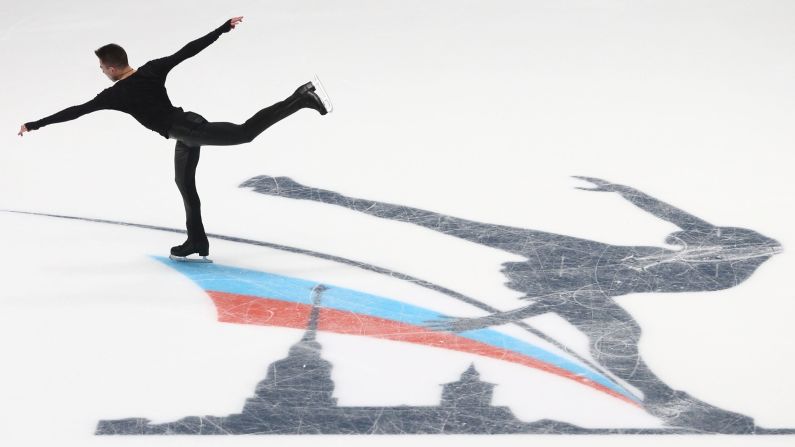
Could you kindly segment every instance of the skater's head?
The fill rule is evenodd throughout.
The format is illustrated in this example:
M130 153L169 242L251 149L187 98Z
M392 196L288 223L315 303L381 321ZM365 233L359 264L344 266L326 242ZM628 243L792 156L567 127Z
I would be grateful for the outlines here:
M112 43L102 46L94 52L99 59L101 71L111 80L115 82L131 70L129 66L126 52L121 46Z

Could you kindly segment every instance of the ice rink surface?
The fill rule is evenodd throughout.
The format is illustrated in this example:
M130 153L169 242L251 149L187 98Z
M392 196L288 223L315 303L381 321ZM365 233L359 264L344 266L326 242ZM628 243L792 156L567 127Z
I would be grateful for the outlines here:
M795 5L787 1L487 1L106 2L0 2L3 100L0 115L7 131L0 137L0 279L0 445L284 445L586 445L791 445L795 435L769 434L772 429L795 429L795 390L791 387L795 334L792 280L795 225L792 178L795 106ZM167 85L172 103L215 121L241 122L319 73L335 104L334 114L300 111L243 146L203 148L197 178L214 265L186 266L162 258L184 239L184 215L173 172L173 144L120 112L102 111L17 136L18 126L88 100L112 84L100 71L93 50L112 41L126 48L132 68L169 54L239 14L245 22L169 74ZM147 420L137 431L197 416L189 428L213 421L234 432L267 413L264 431L302 435L95 435L123 419ZM719 430L720 414L753 421L757 435L685 434ZM540 296L557 296L570 304L525 318L512 313ZM485 317L492 323L457 331L434 330L435 320ZM684 392L691 398L653 403L663 388ZM503 434L509 426L520 432L542 420L547 434ZM583 191L595 184L572 176L607 180L609 191Z

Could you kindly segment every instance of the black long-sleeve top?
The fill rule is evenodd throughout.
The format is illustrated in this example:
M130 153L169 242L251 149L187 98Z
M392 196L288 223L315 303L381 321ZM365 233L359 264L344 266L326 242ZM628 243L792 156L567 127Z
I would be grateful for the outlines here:
M116 81L114 85L97 94L95 98L83 104L70 107L38 121L25 123L27 130L34 130L50 124L72 120L88 113L100 110L115 110L130 114L145 127L168 138L168 131L175 117L183 110L173 106L167 94L165 83L169 71L181 62L197 54L217 40L220 35L231 30L231 19L220 27L204 36L189 43L171 56L152 60L139 67L136 72L124 79Z

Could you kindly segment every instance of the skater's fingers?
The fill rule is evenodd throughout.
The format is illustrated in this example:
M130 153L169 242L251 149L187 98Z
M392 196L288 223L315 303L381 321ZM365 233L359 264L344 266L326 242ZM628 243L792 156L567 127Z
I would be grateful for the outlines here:
M239 17L234 17L230 19L229 20L230 28L234 29L238 23L242 22L242 16L237 16Z

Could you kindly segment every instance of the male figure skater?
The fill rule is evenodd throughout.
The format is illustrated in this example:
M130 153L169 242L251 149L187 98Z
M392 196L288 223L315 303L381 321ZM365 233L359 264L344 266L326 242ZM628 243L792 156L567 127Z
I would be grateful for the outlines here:
M176 139L175 160L175 180L183 200L186 214L187 239L183 244L171 248L172 259L188 260L187 256L197 253L208 263L209 243L201 220L200 202L195 183L195 173L199 158L201 145L236 145L250 142L270 126L303 108L311 108L324 115L331 111L331 104L319 82L310 82L301 86L285 100L259 111L241 125L225 122L209 122L200 115L172 105L165 87L166 78L171 69L181 62L197 54L217 40L220 35L233 29L243 20L241 16L232 18L210 33L189 43L171 56L152 60L136 69L129 66L126 51L116 44L109 44L95 50L102 72L115 84L101 92L93 99L83 104L70 107L40 120L23 124L18 135L55 123L73 120L85 114L99 110L116 110L130 114L143 125L167 138Z

